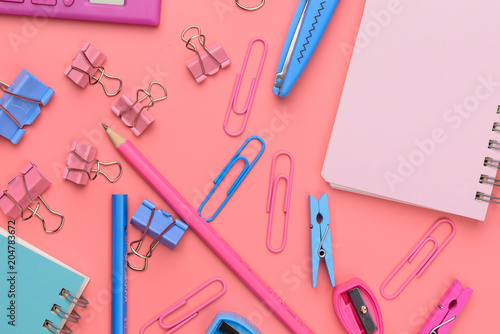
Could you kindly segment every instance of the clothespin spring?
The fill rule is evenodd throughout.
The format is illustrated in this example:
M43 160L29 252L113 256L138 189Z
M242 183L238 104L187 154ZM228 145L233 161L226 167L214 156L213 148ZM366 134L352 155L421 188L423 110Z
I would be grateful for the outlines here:
M324 248L323 247L323 243L330 229L330 225L328 224L320 242L318 250L318 254L320 258L324 258L326 256L326 252Z
M455 316L450 319L440 324L434 328L433 328L429 334L438 334L437 330L441 327L455 320L456 318L456 316Z
M218 60L209 51L205 44L205 35L201 34L201 28L195 25L191 25L184 29L181 35L181 39L186 42L186 48L196 53L197 54L202 71L203 76L212 75L207 73L200 54L197 48L192 42L193 39L198 38L199 43L204 49L209 57L213 59L218 65L220 70L222 67L222 63ZM184 38L185 33L191 29L197 29L199 34L194 35L188 39Z

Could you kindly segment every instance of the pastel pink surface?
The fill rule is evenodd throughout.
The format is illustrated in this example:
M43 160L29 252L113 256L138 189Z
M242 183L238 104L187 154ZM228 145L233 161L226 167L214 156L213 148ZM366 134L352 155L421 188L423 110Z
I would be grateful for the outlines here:
M48 204L65 214L64 228L48 236L35 221L17 223L19 236L89 276L91 280L84 294L90 301L89 307L79 312L82 318L79 324L71 326L75 334L110 333L111 322L111 193L129 193L129 218L145 197L178 218L119 155L109 142L100 124L104 122L133 142L185 198L196 209L213 185L213 180L249 135L260 135L267 144L264 154L221 213L210 225L269 285L315 333L342 333L343 329L335 316L331 300L332 290L325 267L320 265L317 289L311 289L310 255L307 196L328 193L336 281L340 283L358 276L372 288L383 311L385 332L393 334L415 334L423 324L453 280L457 278L475 291L452 328L454 334L489 332L497 311L489 306L492 300L500 299L500 291L492 286L492 279L500 275L497 256L500 252L500 207L491 204L484 222L449 215L458 228L455 237L420 278L416 278L394 301L385 301L377 288L416 242L443 213L331 189L320 175L352 47L364 4L361 0L341 1L311 61L289 96L283 99L275 97L271 91L279 56L297 2L267 1L261 9L251 13L241 10L231 1L164 1L160 27L149 27L1 15L3 52L2 81L11 82L23 67L55 90L55 95L17 146L5 140L0 140L0 184L5 186L28 161L33 161L53 184L45 191ZM137 333L144 323L211 277L222 277L227 283L227 293L180 329L178 333L204 333L219 310L229 310L245 316L264 333L288 334L287 330L201 241L193 232L187 232L174 251L161 245L157 247L146 271L141 273L129 271L129 333ZM155 106L155 123L139 137L133 136L125 125L109 110L115 99L106 97L100 87L82 90L63 75L62 71L86 40L107 55L106 70L123 78L124 92L146 87L154 80L162 82L168 90L169 98ZM230 138L223 132L222 124L237 74L241 69L248 44L255 37L266 38L269 49L246 128L242 137ZM271 254L266 247L268 216L266 210L269 176L274 153L284 149L294 156L295 163L287 245L281 254ZM116 183L98 182L89 187L78 187L61 178L73 138L99 148L99 156L122 162L123 177ZM234 63L199 86L184 65L188 55L180 34L186 26L195 23L207 30L207 41L220 41ZM259 59L250 59L242 85L238 108L242 109ZM284 213L275 209L273 244L279 244L282 234L279 229ZM285 185L278 185L276 208L283 207ZM130 228L128 242L139 239L140 231ZM275 173L286 173L287 166L278 162ZM234 180L236 172L230 175L225 185ZM152 328L147 334L164 333ZM500 44L492 40L492 52ZM0 226L8 227L5 216ZM405 20L403 11L397 20Z

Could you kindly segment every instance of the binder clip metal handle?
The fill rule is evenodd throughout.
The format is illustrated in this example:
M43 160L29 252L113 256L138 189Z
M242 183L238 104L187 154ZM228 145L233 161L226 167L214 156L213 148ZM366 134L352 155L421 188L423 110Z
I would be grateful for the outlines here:
M67 67L64 73L74 82L83 88L88 84L94 85L98 83L103 87L105 93L109 98L116 95L122 90L122 79L118 77L109 75L105 73L103 65L107 57L87 41L81 49L80 53L74 58L71 65ZM113 80L117 80L119 84L117 91L113 93L109 93L103 81L102 82L103 77ZM95 75L99 71L100 73L97 78ZM88 82L85 81L84 77L88 77ZM74 71L80 73L80 75L76 74Z
M265 4L265 0L262 0L261 3L256 6L252 7L247 7L241 4L239 0L235 0L236 5L241 8L248 11L254 11L260 8Z
M138 89L136 92L136 96L135 100L130 92L128 92L120 97L120 98L111 108L112 112L117 116L121 118L122 122L131 129L134 134L138 136L155 120L152 114L147 111L158 102L167 99L167 90L163 84L159 82L151 82L147 91L143 89ZM163 90L163 95L157 98L154 98L151 91L154 86L158 86ZM149 103L143 106L142 101L149 99Z
M53 210L50 207L42 197L42 193L48 188L50 182L38 169L34 164L28 163L21 171L21 176L17 176L9 182L8 190L4 190L0 198L0 207L5 214L14 219L20 216L22 221L28 220L36 216L41 221L43 229L47 233L54 233L60 230L64 223L64 215ZM56 229L51 230L47 229L47 225L44 218L39 214L40 202L44 205L49 212L54 215L59 216L60 222ZM24 210L30 210L32 214L25 218ZM34 209L29 206L32 204L37 204Z
M199 26L192 25L185 28L181 35L181 39L186 43L186 48L196 53L197 57L190 59L187 63L188 68L195 79L199 84L207 78L207 77L216 73L221 69L226 67L231 63L226 53L220 44L216 44L210 47L207 47L205 42L206 40L205 35L202 34ZM202 54L192 42L197 38L200 45L201 45L205 52ZM197 33L189 38L185 37L187 30L196 29Z
M148 264L148 260L152 255L154 250L159 243L160 238L174 225L173 221L156 237L150 245L148 252L144 255L140 254L139 250L143 242L149 228L154 215L157 209L152 209L149 219L145 228L141 235L140 239L133 241L130 244L131 252L127 253L127 264L130 269L137 271L143 271L147 269ZM132 266L128 258L128 257L133 254L143 259L144 259L144 266L141 268ZM133 246L137 244L137 248Z
M103 175L107 180L113 183L119 180L122 174L122 167L119 161L107 162L102 162L97 159L96 160L97 148L75 140L72 143L71 152L67 160L67 167L64 169L62 177L67 180L71 181L80 185L85 185L89 180L92 181L96 179L99 174ZM101 170L101 166L110 166L113 165L117 165L119 170L118 175L113 179ZM92 168L94 164L98 165L96 169Z
M0 91L3 93L0 97L0 135L11 141L13 144L17 144L26 132L25 126L33 123L40 113L42 105L46 105L53 95L54 91L39 80L26 70L23 69L9 87L6 83L0 81Z
M133 216L131 220L131 225L142 231L141 238L130 243L131 252L127 254L128 256L135 255L145 261L143 267L134 267L127 257L127 264L132 270L141 271L147 269L148 261L157 245L161 243L173 250L176 246L188 228L186 224L178 220L173 220L171 215L163 210L157 210L155 204L145 199ZM147 234L154 238L150 245L148 252L144 255L139 253L140 248Z

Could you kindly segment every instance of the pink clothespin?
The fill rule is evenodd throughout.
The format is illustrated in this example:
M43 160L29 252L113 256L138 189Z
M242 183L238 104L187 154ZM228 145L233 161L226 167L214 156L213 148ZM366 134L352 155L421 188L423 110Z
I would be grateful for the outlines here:
M117 116L119 116L124 124L128 126L137 137L155 120L153 116L149 111L150 107L154 106L155 103L167 99L167 91L164 85L159 82L152 82L149 86L148 90L140 89L137 90L135 100L132 94L128 92L121 96L119 100L111 107L112 112ZM154 85L159 85L165 94L161 97L154 99L151 94L151 90ZM146 99L150 99L147 105L140 103Z
M198 55L187 61L188 68L198 84L205 80L208 75L213 75L223 68L227 67L231 62L221 45L217 43L208 48L205 46L205 35L201 34L201 30L200 27L192 25L185 28L181 35L181 39L186 43L186 47ZM197 29L198 33L189 38L185 37L186 32L191 29ZM203 47L204 51L199 52L193 42L198 37L199 44Z
M268 198L266 211L269 213L268 229L267 236L267 241L266 243L269 250L274 253L278 253L282 251L286 244L287 231L289 214L293 173L294 165L294 159L287 151L280 151L275 154L273 159L269 185ZM284 223L282 241L280 246L277 250L271 246L271 242L272 224L274 209L275 195L280 178L286 181L286 189L284 206L283 211L285 214L285 221ZM277 158L282 155L287 156L290 160L290 167L288 176L281 174L274 178L275 165Z
M224 280L220 278L214 278L209 280L200 286L176 303L146 323L140 330L140 334L144 333L145 329L158 320L160 327L168 330L164 333L166 334L174 333L173 332L194 318L198 315L200 310L204 308L213 302L224 294L226 289L226 285ZM163 323L165 317L178 309L183 306L187 304L189 298L190 298L214 282L220 282L222 286L222 290L205 302L198 306L187 314L181 317L172 323L166 324Z
M90 43L86 42L81 49L81 52L77 54L73 60L71 65L68 66L64 72L65 75L82 88L86 88L87 84L93 85L100 83L102 86L106 95L111 97L117 95L121 90L122 86L122 82L121 78L109 75L105 73L103 65L107 57L92 45ZM110 79L119 80L119 87L117 91L113 93L108 93L105 84L101 81L104 76ZM95 76L98 71L100 72L98 77Z
M417 334L447 334L458 316L464 307L471 295L473 290L467 287L463 287L460 281L459 282L456 278L443 296L438 304Z
M410 252L396 268L387 278L383 283L380 289L381 295L385 298L391 300L397 297L402 291L411 281L415 276L420 277L427 268L448 243L454 235L456 230L455 225L450 219L441 219L433 225L429 231L424 236ZM417 255L427 242L432 242L433 246L432 251L428 254L424 260L413 272L393 295L387 295L384 291L386 286L389 282L406 263L406 262L411 263L412 261ZM441 246L438 249L438 242L434 237L430 236L435 229L444 222L450 225L451 229L450 233Z
M225 132L231 136L237 136L241 134L245 128L250 112L251 107L256 91L257 86L263 67L268 47L267 42L262 38L253 38L248 47L247 51L241 71L236 78L236 82L234 87L226 114L223 126ZM252 80L252 81L244 109L239 111L237 108L237 100L243 77L248 61L252 48L255 42L263 42L264 47L257 75ZM244 115L243 123L237 132L232 132L226 127L232 110L236 115Z
M80 185L86 185L88 180L93 181L100 173L111 182L116 182L121 176L122 172L122 168L120 163L116 161L105 163L96 160L97 148L89 145L87 145L75 140L72 142L71 151L67 159L67 167L64 169L62 178L68 180ZM116 178L112 179L100 170L102 166L107 166L117 164L119 168L119 174ZM97 169L92 169L93 163L97 163Z
M22 221L30 220L34 215L41 220L44 231L48 233L54 233L60 230L64 223L64 216L52 210L43 199L41 195L49 186L51 183L38 169L35 164L29 163L21 170L21 176L17 176L8 183L8 190L4 190L0 198L0 207L4 214L14 219L20 216ZM57 229L53 230L47 230L44 218L38 212L40 205L40 200L49 212L60 217L61 221ZM32 214L28 217L24 217L24 212L27 208ZM35 204L35 208L30 207L31 204Z

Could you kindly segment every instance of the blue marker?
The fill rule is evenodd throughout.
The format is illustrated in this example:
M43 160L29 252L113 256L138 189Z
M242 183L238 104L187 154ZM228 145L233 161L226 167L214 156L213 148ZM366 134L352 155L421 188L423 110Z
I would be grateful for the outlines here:
M112 330L111 334L126 334L128 329L127 326L127 280L126 261L127 239L127 195L119 195L113 194L112 197Z

